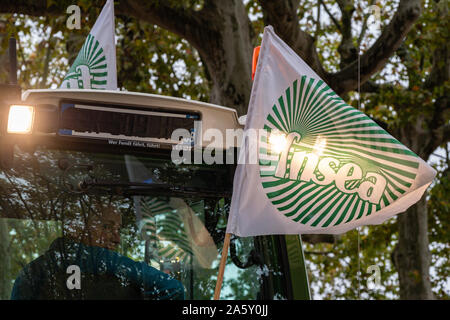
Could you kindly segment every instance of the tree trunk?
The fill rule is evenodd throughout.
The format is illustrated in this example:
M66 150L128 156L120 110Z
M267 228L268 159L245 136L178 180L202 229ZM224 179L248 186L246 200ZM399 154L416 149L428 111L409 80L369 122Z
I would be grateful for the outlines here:
M426 199L427 193L425 193L419 202L398 216L398 224L399 236L398 243L392 255L393 261L398 273L400 285L400 298L404 299L412 300L435 299L432 292L429 271L431 257L429 249L427 215L427 203Z
M416 299L435 299L432 291L429 271L431 260L431 256L429 248L427 210L427 192L425 192L421 199L414 205L405 212L398 215L398 228L399 236L398 243L392 254L392 259L398 273L400 285L400 298L409 300ZM418 117L415 122L410 123L396 132L396 136L407 146L419 156L426 161L429 157L428 146L434 142L430 140L432 136L423 126L424 121L422 117Z
M8 231L8 227L6 219L0 217L0 300L9 299L11 292L11 286L9 274L10 270L10 262L11 258L9 252L9 244L10 244Z
M216 27L212 28L222 32L209 32L204 34L203 40L206 46L198 47L199 53L204 63L208 76L211 80L210 102L220 105L236 109L239 115L244 115L247 111L247 107L250 97L252 83L251 78L251 71L253 44L251 27L244 4L239 0L232 5L225 1L216 2L211 14L210 21L216 21Z

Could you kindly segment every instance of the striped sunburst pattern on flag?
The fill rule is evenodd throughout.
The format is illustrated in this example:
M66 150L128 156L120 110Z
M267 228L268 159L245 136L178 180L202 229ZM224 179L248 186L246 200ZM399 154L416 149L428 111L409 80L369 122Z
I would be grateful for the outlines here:
M76 82L76 88L83 89L106 89L107 87L108 71L106 57L102 47L99 42L90 34L89 34L78 55L63 82L62 88L75 89L70 87ZM70 81L71 79L77 82Z
M390 135L365 114L347 104L322 81L304 76L293 82L278 99L267 116L263 134L260 139L259 162L262 185L269 199L279 212L296 222L313 227L329 227L351 222L373 214L392 203L410 190L418 172L419 158ZM285 143L283 151L277 150L276 141L281 144Z
M192 253L191 247L187 236L183 227L182 229L183 222L176 211L170 207L167 201L158 198L148 197L142 197L141 202L142 213L141 230L147 233L148 239L149 239L158 245L158 256L163 259L170 260L177 258L182 262L186 262L189 257Z

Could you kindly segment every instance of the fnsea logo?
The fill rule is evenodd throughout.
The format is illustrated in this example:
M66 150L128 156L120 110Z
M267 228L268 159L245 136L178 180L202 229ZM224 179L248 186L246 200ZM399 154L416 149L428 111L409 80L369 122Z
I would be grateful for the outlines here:
M98 41L90 34L88 36L79 53L63 82L61 87L69 89L106 89L108 76L106 57L103 49Z
M390 135L362 112L347 104L321 80L303 76L282 92L268 114L264 126L264 132L260 139L259 152L260 175L263 187L271 203L285 216L296 222L313 227L323 228L348 223L373 214L392 203L411 189L419 169L419 158Z

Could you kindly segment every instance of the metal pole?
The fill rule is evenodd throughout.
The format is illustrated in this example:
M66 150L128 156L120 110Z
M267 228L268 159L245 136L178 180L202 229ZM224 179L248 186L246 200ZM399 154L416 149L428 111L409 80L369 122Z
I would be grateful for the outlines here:
M16 43L16 39L14 38L10 38L9 41L9 81L11 85L17 85L17 64Z

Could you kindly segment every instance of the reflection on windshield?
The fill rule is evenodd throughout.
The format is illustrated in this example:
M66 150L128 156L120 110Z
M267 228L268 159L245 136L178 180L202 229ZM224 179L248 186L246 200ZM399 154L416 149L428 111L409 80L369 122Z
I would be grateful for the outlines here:
M158 270L141 262L137 262L115 251L120 243L120 228L122 224L122 217L112 204L105 206L98 198L91 209L84 215L77 215L64 220L63 227L63 236L55 239L45 253L25 266L20 272L14 283L11 298L16 300L45 299L94 299L100 297L106 297L110 299L140 298L153 299L184 299L184 288L181 282ZM72 282L67 278L67 269L77 270L79 274L78 280L76 275Z
M16 150L14 168L0 172L0 299L116 299L211 299L214 291L230 199L222 197L232 176L225 167L199 166L175 166L170 161L130 156L58 151L39 149L32 154ZM223 292L226 299L255 299L261 288L261 277L265 269L253 263L243 267L233 263L239 255L245 261L253 248L253 237L235 240L234 247L236 252L227 265ZM81 189L80 182L87 181L137 182L151 186L168 185L172 187L208 190L207 197L202 197L201 193L189 194L167 192L150 188L138 189L110 183ZM68 273L68 266L78 266L80 273L80 289L76 287L76 272Z
M174 197L166 198L167 199L148 196L133 196L136 212L136 218L137 222L140 226L142 237L147 241L146 245L152 248L151 256L154 260L159 261L187 262L190 257L194 258L195 262L204 268L211 269L213 261L217 258L218 251L213 239L208 231L202 222L196 215L192 208L196 208L199 213L203 213L204 206L203 201L192 203L190 207L183 199ZM143 163L133 156L125 155L125 162L130 182L138 182L152 184L161 182L159 177L153 172L147 169Z

